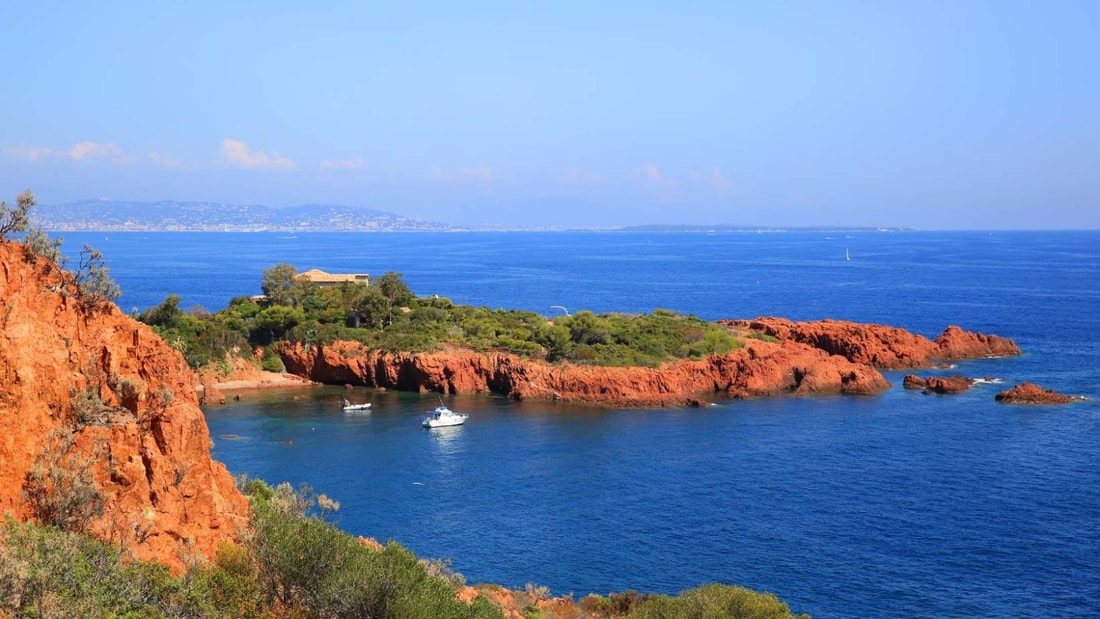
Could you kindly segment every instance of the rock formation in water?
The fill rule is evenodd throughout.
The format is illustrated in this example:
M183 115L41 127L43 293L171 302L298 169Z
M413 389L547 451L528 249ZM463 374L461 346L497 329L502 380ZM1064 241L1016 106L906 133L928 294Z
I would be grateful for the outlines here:
M55 265L34 255L19 243L0 242L0 511L22 519L88 519L85 530L128 549L139 559L156 558L180 572L184 559L197 553L212 558L221 541L235 539L247 521L248 504L224 466L210 458L210 436L196 399L195 378L181 355L145 326L122 313L111 303L91 307ZM80 504L66 506L62 500L82 491ZM91 508L101 503L101 514Z
M995 401L1011 404L1063 404L1072 402L1075 398L1044 388L1030 382L1026 382L996 394Z
M927 367L934 365L937 360L948 360L1018 355L1022 352L1011 339L966 331L956 326L950 326L934 341L903 329L884 325L864 324L845 321L829 320L797 322L782 318L763 317L750 320L723 320L717 321L730 327L760 332L780 340L800 342L846 358L853 362L868 364L878 368L892 370Z
M429 391L445 393L499 393L514 399L550 399L607 406L679 406L715 396L746 398L788 393L797 395L830 393L871 394L886 390L890 385L877 370L796 342L773 343L750 340L743 349L697 361L680 361L657 368L591 366L567 364L555 365L504 354L456 350L432 353L407 353L373 350L354 342L338 342L324 346L284 345L278 350L290 372L329 384L350 384L413 391Z
M960 375L944 377L931 376L924 378L914 375L906 375L903 380L903 386L907 389L921 389L926 394L954 394L968 391L976 380Z

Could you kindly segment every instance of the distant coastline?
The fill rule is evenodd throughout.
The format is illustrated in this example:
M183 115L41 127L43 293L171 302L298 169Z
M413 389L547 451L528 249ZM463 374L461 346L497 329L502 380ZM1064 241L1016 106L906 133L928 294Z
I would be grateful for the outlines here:
M297 233L320 232L595 232L780 233L790 231L865 232L893 232L906 230L902 228L844 226L773 226L726 224L691 225L667 224L597 227L476 225L458 225L429 221L365 207L311 204L287 207L273 207L261 205L237 205L210 202L155 201L151 202L91 199L60 204L40 205L34 213L34 224L46 230L61 232L269 232Z

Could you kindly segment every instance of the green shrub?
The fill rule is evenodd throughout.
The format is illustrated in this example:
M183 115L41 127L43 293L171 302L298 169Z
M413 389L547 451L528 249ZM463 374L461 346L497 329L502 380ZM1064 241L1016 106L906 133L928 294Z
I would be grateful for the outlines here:
M124 565L115 549L90 537L32 523L20 524L8 518L2 528L3 547L0 551L0 594L0 613L18 617L171 617L190 616L180 596L180 585L162 564L137 562Z
M93 477L92 468L99 454L83 455L75 449L75 437L71 429L60 427L48 435L44 446L24 478L23 492L37 520L66 531L83 531L92 520L102 514L104 502L100 489Z
M683 592L679 597L655 596L639 601L630 617L638 619L795 619L788 606L772 594L756 592L739 587L719 584L709 584ZM809 619L807 615L799 615L796 617Z
M261 369L271 372L285 372L285 366L280 356L275 351L270 345L269 347L265 348L261 360Z
M315 503L309 491L295 491L286 483L272 490L254 486L253 502L254 508L252 549L257 562L260 586L269 599L286 608L303 608L321 617L364 617L461 618L503 617L500 609L484 603L468 605L456 600L454 587L446 578L429 574L426 566L404 547L391 541L380 551L368 548L321 518L309 515Z

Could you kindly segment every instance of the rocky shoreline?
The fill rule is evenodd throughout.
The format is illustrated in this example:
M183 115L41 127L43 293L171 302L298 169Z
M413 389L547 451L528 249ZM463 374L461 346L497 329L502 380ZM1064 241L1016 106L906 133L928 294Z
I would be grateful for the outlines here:
M289 372L316 382L448 394L494 393L518 400L549 400L613 407L676 406L697 405L716 398L740 399L784 395L842 394L847 395L873 395L891 387L879 369L932 367L946 360L1016 355L1021 352L1011 339L949 327L935 341L895 327L839 321L794 322L779 318L717 321L745 340L745 346L732 352L700 360L669 363L659 368L607 367L572 364L554 365L506 354L456 350L428 353L385 352L343 340L322 346L285 343L276 348Z

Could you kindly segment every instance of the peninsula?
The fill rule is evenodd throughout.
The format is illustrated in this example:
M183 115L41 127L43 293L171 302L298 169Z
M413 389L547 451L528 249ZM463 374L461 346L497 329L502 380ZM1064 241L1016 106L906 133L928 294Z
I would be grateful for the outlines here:
M437 393L493 393L519 400L543 399L611 407L698 405L719 398L749 398L788 394L874 394L891 387L878 369L929 367L942 360L1020 354L1012 340L950 327L934 341L898 328L838 321L796 323L778 318L709 322L661 308L641 315L601 314L586 311L550 318L533 312L460 306L442 297L417 297L405 285L400 275L392 272L376 277L316 277L283 263L263 272L263 296L234 298L226 309L214 314L182 312L174 295L138 317L184 353L204 379L204 393L217 399L217 386L237 379L242 355L268 370L285 371L312 382Z

